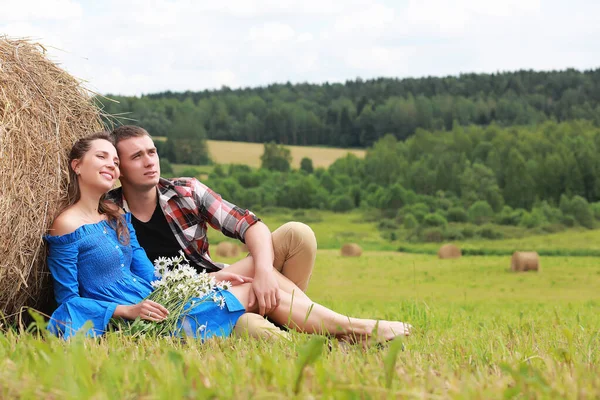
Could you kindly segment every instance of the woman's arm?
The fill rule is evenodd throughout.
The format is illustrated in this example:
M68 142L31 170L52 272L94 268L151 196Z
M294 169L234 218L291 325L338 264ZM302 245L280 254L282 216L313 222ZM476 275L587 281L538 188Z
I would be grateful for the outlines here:
M55 243L50 244L48 259L48 266L51 272L54 283L54 291L56 300L59 306L52 316L48 328L53 332L67 338L82 328L89 320L92 324L92 328L87 331L87 335L94 336L103 334L118 304L86 298L80 296L77 266L78 248L76 242L67 242L61 243L58 239L54 239Z

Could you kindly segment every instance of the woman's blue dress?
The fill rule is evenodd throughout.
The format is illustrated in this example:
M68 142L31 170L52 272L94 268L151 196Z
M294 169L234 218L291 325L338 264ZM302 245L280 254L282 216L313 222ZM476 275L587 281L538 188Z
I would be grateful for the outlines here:
M90 337L104 334L117 306L137 304L149 295L153 289L150 282L157 279L154 275L154 267L139 244L131 220L131 216L128 212L125 216L130 234L129 244L124 245L119 242L116 232L107 221L83 225L71 233L59 236L45 236L45 240L49 243L48 265L53 277L55 297L59 306L52 315L49 324L49 330L58 335L67 338L82 328L87 321L91 321L94 327L85 333ZM228 336L238 319L245 311L243 306L229 291L219 291L225 299L226 306L221 309L218 304L209 299L189 308L179 324L186 334L203 339L215 336Z

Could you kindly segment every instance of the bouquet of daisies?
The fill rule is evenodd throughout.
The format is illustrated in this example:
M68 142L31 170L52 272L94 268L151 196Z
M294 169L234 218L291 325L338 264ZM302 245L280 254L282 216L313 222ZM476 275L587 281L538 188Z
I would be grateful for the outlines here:
M215 278L204 272L199 273L187 263L184 255L180 251L180 256L171 258L161 257L154 261L154 268L155 276L160 279L151 282L154 290L147 298L164 306L169 312L168 317L159 323L138 319L124 326L119 323L121 332L133 336L139 336L148 335L152 336L171 335L182 335L181 329L178 325L181 318L189 308L205 301L215 301L222 309L225 305L225 298L219 294L219 290L227 290L231 285L229 281L216 282Z

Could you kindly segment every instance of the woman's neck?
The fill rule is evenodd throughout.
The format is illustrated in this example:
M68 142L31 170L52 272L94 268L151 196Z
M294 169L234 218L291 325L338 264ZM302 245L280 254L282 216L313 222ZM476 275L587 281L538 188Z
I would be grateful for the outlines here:
M75 203L74 207L81 213L82 217L89 220L88 222L96 222L101 219L100 216L99 205L101 194L89 193L81 190L80 195L80 199Z

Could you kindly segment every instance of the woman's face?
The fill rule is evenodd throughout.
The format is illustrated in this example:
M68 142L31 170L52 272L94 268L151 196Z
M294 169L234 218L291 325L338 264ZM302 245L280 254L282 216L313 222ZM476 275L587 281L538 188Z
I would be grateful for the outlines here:
M119 167L119 159L115 148L109 141L102 139L97 139L91 142L91 146L81 159L73 160L72 167L78 176L78 180L80 187L84 186L101 190L105 193L113 187L120 174Z

